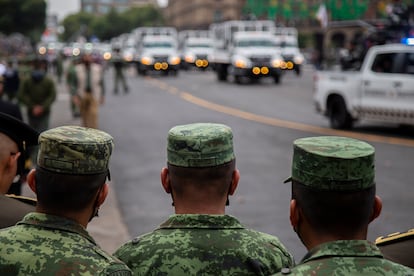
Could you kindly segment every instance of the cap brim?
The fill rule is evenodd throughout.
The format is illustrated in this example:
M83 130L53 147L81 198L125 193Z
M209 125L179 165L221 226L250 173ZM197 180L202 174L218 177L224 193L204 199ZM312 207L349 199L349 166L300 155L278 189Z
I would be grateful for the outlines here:
M288 177L287 179L283 181L284 184L292 181L292 177Z
M8 136L17 143L20 147L24 142L26 146L30 146L37 145L38 141L39 133L31 127L22 121L16 118L2 112L0 112L0 132Z

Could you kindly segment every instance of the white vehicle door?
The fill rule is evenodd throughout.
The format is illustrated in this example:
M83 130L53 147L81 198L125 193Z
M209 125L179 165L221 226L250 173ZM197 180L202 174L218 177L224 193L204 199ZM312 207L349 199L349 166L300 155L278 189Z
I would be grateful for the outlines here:
M404 52L394 52L390 53L379 53L375 58L370 68L366 68L362 79L361 88L360 106L357 110L363 118L399 123L414 123L414 53Z

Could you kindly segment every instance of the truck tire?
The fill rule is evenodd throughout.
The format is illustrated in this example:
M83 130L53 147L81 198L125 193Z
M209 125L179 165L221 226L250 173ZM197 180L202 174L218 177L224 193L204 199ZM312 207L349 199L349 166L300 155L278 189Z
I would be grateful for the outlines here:
M217 79L220 81L226 81L227 79L227 66L223 65L217 65L216 71L217 75Z
M300 76L301 74L301 66L300 65L296 65L294 69L295 71L297 76Z
M281 80L281 75L279 74L275 75L274 74L273 79L275 84L280 84Z
M346 105L342 97L333 97L328 103L328 115L330 123L331 128L338 129L348 129L352 128L353 122L353 120L351 116L347 110Z

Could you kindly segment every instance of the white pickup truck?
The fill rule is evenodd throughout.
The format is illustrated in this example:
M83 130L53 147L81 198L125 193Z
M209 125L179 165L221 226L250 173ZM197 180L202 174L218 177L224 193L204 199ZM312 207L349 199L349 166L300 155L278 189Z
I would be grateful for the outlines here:
M371 47L367 53L359 71L316 71L314 78L314 101L317 111L328 117L332 128L341 129L348 129L352 127L354 122L358 120L368 120L406 125L414 125L414 46L399 44L389 44Z

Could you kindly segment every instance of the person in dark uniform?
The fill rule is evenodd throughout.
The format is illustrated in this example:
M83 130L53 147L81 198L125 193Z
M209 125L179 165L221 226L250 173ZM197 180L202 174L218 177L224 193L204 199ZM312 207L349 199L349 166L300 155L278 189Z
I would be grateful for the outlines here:
M18 171L24 160L24 157L28 146L35 145L38 143L38 132L33 129L22 121L15 118L4 113L0 112L0 210L3 210L0 214L0 228L3 228L11 226L22 219L24 215L34 210L35 201L21 197L8 197L6 194L10 187ZM26 202L24 203L16 199L26 200ZM33 204L26 204L30 202Z
M381 236L376 239L376 245L379 247L385 258L412 268L414 268L414 228L404 232L399 232L390 234L386 236Z
M4 100L3 94L5 93L4 86L6 83L6 78L3 78L3 76L0 76L0 112L2 112L23 121L22 113L18 104L13 102L9 100L8 101ZM21 156L22 161L20 162L21 165L18 171L18 175L14 178L13 182L8 191L7 194L21 195L21 187L25 176L28 172L23 164L25 164Z

